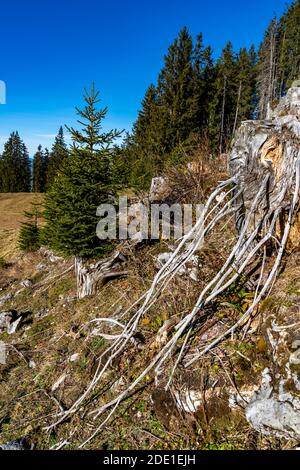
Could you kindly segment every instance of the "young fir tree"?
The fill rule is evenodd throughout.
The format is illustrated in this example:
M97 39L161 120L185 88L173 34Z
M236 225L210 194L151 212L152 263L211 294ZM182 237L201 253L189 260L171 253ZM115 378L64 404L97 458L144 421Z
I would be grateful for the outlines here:
M68 155L68 151L67 146L65 142L63 129L61 126L56 137L49 156L49 161L47 169L46 182L46 189L50 188L55 178L62 163Z
M49 245L54 249L65 255L74 255L78 258L86 259L100 257L112 249L112 243L99 240L96 235L96 227L99 220L96 214L97 208L102 203L114 203L115 197L115 184L113 180L112 163L112 145L115 139L121 134L117 131L103 132L102 123L107 113L107 108L97 110L96 106L99 101L99 93L95 90L93 85L89 94L86 90L84 95L85 107L81 110L76 108L81 129L68 128L73 141L69 157L62 162L59 172L46 196L45 209L45 217L47 224L45 231L47 235Z
M46 178L49 159L49 153L46 148L43 152L41 144L38 149L33 158L33 162L32 175L33 179L32 186L32 191L35 192L41 193L45 192L46 188Z
M25 252L31 252L37 250L41 246L40 241L40 233L39 220L42 216L41 202L34 201L31 205L32 208L31 211L25 211L24 216L26 217L27 221L22 224L19 235L19 239L18 244L20 249Z
M4 146L4 150L1 159L1 175L0 188L1 192L29 192L31 185L31 175L30 162L28 152L18 133L19 132L13 132Z

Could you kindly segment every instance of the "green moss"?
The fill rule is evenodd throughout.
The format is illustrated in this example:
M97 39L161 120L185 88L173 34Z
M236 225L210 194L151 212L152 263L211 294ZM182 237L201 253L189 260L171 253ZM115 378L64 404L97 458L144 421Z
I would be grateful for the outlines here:
M7 263L3 257L0 257L0 269L3 269L7 267Z
M89 348L95 353L102 349L106 342L104 338L100 337L94 337L89 344Z

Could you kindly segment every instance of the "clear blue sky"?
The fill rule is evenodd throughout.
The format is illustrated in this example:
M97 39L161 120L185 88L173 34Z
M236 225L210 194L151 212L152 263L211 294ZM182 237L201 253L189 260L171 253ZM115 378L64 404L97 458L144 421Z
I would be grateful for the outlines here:
M60 124L74 124L74 106L81 104L82 89L94 81L110 111L105 126L130 129L136 116L145 91L149 84L155 81L163 62L163 56L182 26L186 25L194 36L202 30L206 44L211 44L217 56L227 40L231 40L235 49L252 43L259 44L266 27L274 14L281 15L288 1L284 0L252 0L247 2L240 0L155 0L16 0L1 2L0 15L1 22L0 29L1 60L0 79L5 81L7 86L7 105L0 105L0 149L11 131L18 130L32 154L39 143L50 147Z

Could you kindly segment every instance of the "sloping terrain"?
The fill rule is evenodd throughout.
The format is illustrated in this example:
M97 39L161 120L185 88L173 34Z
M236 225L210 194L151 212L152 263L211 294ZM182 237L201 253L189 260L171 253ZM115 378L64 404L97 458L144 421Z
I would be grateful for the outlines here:
M17 248L18 230L21 224L24 220L24 211L30 211L31 203L41 199L41 195L30 193L0 193L0 256L7 260L15 257L19 253Z
M102 381L78 412L56 427L51 428L60 412L70 407L87 388L94 376L103 352L111 341L98 335L96 319L114 316L129 307L150 285L157 268L156 257L170 248L168 243L145 244L135 249L123 246L128 258L128 274L126 278L110 282L94 297L77 300L73 260L57 258L43 248L36 253L21 255L1 270L0 311L13 311L20 320L16 332L12 334L2 331L0 338L7 347L7 363L0 366L0 443L24 437L38 449L61 448L76 449L96 431L98 424L91 414L114 393L130 384L164 343L170 333L168 327L191 309L199 291L218 268L234 234L227 226L222 228L224 251L220 252L218 238L211 237L200 254L198 282L185 275L177 276L166 293L143 319L134 345L114 360ZM116 413L103 429L84 447L92 449L265 449L292 448L293 442L266 437L253 429L245 419L245 408L262 372L271 363L262 322L253 316L246 338L243 330L235 337L230 339L199 364L195 364L192 374L180 367L170 392L156 385L152 373L146 376L144 382L121 403ZM212 309L208 309L204 322L195 328L194 344L209 342L212 335L225 328L246 309L251 301L251 293L237 287L224 295ZM279 279L272 302L263 304L263 312L282 304L282 297L277 298L276 290L291 290L299 255L294 252L286 267L284 280ZM118 333L108 325L101 328L101 333L108 335ZM289 277L289 262L292 267Z

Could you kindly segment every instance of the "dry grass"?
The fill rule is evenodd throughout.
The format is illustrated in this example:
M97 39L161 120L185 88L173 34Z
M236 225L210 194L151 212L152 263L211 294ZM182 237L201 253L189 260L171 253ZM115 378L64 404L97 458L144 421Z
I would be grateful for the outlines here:
M115 358L103 381L85 403L81 413L71 416L69 420L47 433L42 428L53 423L59 404L68 409L84 391L94 375L98 360L108 341L91 336L91 328L85 328L88 322L98 317L112 317L127 309L150 285L156 270L154 259L157 254L169 250L166 242L142 246L136 251L129 252L129 277L109 283L94 297L78 301L74 298L75 282L73 272L46 285L46 279L66 270L73 260L67 260L53 265L39 253L20 256L8 267L2 270L3 277L12 279L12 283L2 291L16 293L20 288L20 280L30 278L34 286L21 292L4 306L22 312L30 311L28 330L22 329L10 337L3 333L0 339L12 345L7 366L0 366L0 441L26 436L40 449L47 449L61 441L71 442L70 448L77 448L93 431L98 424L88 416L88 412L100 406L110 398L116 387L125 387L137 377L156 352L158 333L166 321L184 316L193 306L199 292L219 267L234 238L230 224L222 227L222 250L219 242L220 232L208 238L205 248L199 255L200 280L196 283L185 277L175 277L169 288L142 320L137 337L137 346L127 348L121 356ZM164 419L166 403L172 405L172 397L161 394L153 403L153 376L149 376L138 390L122 403L116 415L88 446L92 449L215 449L250 448L252 439L254 448L274 448L274 442L260 441L257 433L251 431L240 409L235 413L220 405L220 398L213 395L195 417L173 414L168 420ZM202 378L214 384L216 377L225 393L231 384L227 377L231 374L238 386L248 382L254 372L247 364L259 364L260 368L265 365L251 342L246 344L241 340L236 342L230 341L220 352L222 362L210 357L196 368ZM2 239L0 247L8 256L17 255L15 250L17 233L23 217L22 212L29 209L34 195L0 195ZM209 322L216 319L226 326L243 311L246 301L237 288L208 309L195 327L192 338L191 351L198 346L198 339ZM201 202L205 194L225 170L223 164L215 162L217 170L214 174L207 172L199 182L197 170L192 180L182 170L180 177L184 177L190 189L181 196L185 202ZM247 367L235 360L237 347L246 358ZM198 156L199 167L205 168L207 156L199 151ZM65 373L66 380L52 393L52 386ZM43 309L48 309L48 315L42 319L36 315ZM76 353L79 359L71 363L70 359ZM123 383L115 383L120 375ZM103 333L112 333L107 326ZM29 367L30 361L34 361L35 367Z
M172 167L167 170L166 175L170 183L171 189L171 199L179 203L196 204L204 203L213 188L217 186L218 182L228 178L227 167L227 155L223 154L218 157L212 156L210 151L208 138L204 136L200 141L191 155L185 157L188 162L176 167Z
M39 194L27 193L0 193L0 256L9 261L16 258L19 253L17 246L19 228L24 220L24 211L29 211L31 207L31 203L35 201L41 201L43 196Z

